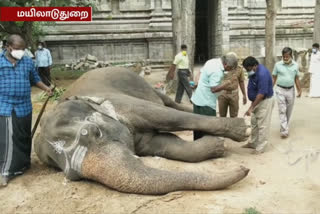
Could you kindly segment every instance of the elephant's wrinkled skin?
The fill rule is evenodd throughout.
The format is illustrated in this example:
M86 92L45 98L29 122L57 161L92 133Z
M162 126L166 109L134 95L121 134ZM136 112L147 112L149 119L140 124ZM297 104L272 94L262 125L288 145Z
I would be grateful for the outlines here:
M170 170L162 170L149 167L144 164L139 156L156 156L188 162L199 162L210 158L222 156L224 151L223 139L218 136L231 138L236 141L243 141L247 139L250 133L250 129L243 119L233 119L201 116L184 111L184 107L175 103L168 97L157 92L140 77L124 68L104 68L94 70L85 74L71 86L55 109L43 117L41 124L41 131L35 141L35 150L40 159L47 164L62 169L67 177L72 180L86 178L100 182L111 188L125 192L147 194L162 194L179 190L209 190L222 189L237 182L245 177L249 170L241 166L236 169L214 174L208 174L196 172L178 172ZM197 130L206 131L208 135L194 142L186 142L170 132L183 130Z

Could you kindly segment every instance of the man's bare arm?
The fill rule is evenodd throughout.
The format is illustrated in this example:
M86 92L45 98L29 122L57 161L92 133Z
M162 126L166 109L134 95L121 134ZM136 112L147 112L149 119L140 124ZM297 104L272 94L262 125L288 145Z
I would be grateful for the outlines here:
M257 98L252 103L250 107L246 113L245 114L245 115L250 116L251 116L251 114L255 107L264 99L265 95L261 94L259 94L255 97Z
M297 97L301 97L302 91L299 78L297 74L295 78L295 82L297 89L298 93Z

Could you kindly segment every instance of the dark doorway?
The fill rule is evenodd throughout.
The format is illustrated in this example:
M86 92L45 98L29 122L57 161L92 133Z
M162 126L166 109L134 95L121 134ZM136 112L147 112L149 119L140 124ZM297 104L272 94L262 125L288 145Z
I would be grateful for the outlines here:
M208 11L209 13L209 1L211 0L196 0L196 15L195 20L196 28L196 32L195 37L196 35L195 54L195 63L202 63L208 60L209 56L209 26L208 20L209 16Z

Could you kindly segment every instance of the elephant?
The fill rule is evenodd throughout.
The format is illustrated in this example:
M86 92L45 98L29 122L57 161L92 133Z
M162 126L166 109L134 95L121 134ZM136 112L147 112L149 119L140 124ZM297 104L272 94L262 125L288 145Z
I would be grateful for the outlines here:
M34 140L34 150L41 161L48 165L62 170L68 179L73 181L84 179L96 181L114 190L128 193L157 195L182 190L214 190L223 189L241 180L248 175L249 169L240 165L233 169L227 169L215 174L197 172L192 170L179 172L168 169L156 169L143 163L144 156L156 156L166 159L170 159L187 164L200 162L210 159L224 156L224 138L229 138L237 142L246 141L252 130L244 118L223 118L207 116L192 113L191 107L175 103L170 97L152 88L143 78L126 68L120 67L107 67L89 71L84 74L67 89L53 110L44 114L40 124L41 129ZM184 130L196 130L208 133L204 137L193 142L187 142L171 132Z

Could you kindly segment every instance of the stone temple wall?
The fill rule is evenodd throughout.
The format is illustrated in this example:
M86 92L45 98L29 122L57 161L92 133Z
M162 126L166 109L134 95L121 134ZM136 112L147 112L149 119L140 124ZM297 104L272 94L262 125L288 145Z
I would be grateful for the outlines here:
M43 37L52 52L55 63L70 63L88 54L96 56L98 60L116 63L127 62L138 62L145 61L158 67L171 63L174 55L172 28L171 0L95 0L97 6L92 22L83 23L75 22L59 22L52 26L46 27L47 36ZM242 57L252 55L264 59L265 13L265 0L211 0L209 4L211 12L208 17L208 34L210 38L208 44L209 57L215 57L232 50ZM276 53L281 56L281 49L287 45L295 49L308 48L312 45L313 24L315 0L278 0L279 11L277 18Z
M265 0L228 0L228 19L224 25L227 25L229 30L226 34L229 34L229 47L225 47L225 52L229 50L233 51L244 57L250 55L260 58L264 58L265 46L264 47L265 32L264 28L265 22L265 11L266 7ZM310 48L312 44L313 25L315 0L306 0L302 1L298 0L278 0L278 4L279 10L277 15L276 30L276 52L277 56L281 56L281 51L286 45L294 49Z
M95 4L97 5L94 14L92 22L86 22L82 23L76 22L57 22L55 25L46 27L45 32L48 34L43 38L52 52L54 62L60 64L72 62L88 54L96 56L98 60L116 63L129 62L138 62L145 61L152 64L162 64L171 61L173 57L172 28L171 0L96 0Z

